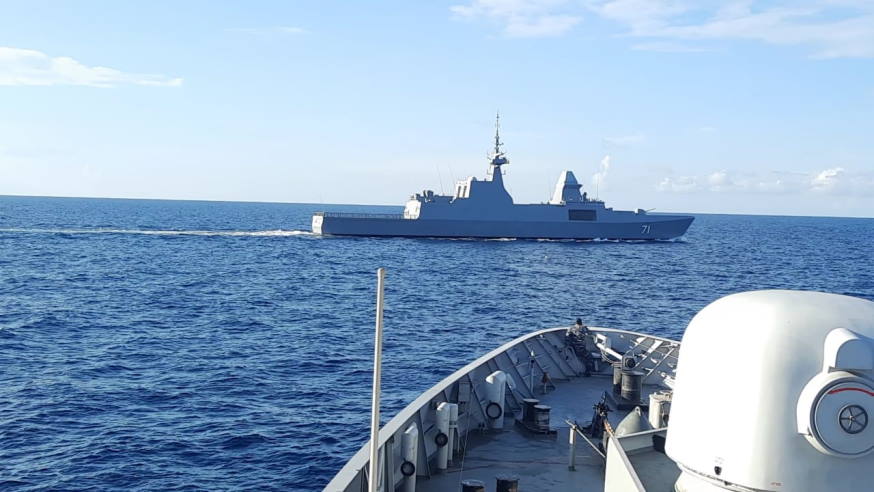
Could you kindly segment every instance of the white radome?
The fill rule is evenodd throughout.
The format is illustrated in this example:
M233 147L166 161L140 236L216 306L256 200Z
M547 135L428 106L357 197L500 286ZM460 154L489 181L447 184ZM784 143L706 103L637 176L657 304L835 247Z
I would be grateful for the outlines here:
M678 365L666 445L667 454L684 470L677 484L677 491L741 490L830 491L856 490L869 479L874 460L874 426L868 420L874 418L874 302L846 296L814 292L770 290L730 295L709 305L692 319L682 339L683 350Z

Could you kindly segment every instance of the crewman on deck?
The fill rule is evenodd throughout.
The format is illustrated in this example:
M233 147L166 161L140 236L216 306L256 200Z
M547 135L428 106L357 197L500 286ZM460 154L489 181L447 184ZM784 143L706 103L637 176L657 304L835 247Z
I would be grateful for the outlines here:
M574 324L568 328L566 335L567 344L573 349L576 354L582 361L585 369L584 376L590 376L593 365L593 361L590 353L587 347L587 340L590 334L587 326L582 322L581 318L577 318Z

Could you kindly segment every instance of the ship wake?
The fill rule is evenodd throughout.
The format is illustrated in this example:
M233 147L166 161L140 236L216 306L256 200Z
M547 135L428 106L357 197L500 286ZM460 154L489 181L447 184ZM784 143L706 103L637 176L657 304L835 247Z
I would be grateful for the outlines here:
M180 236L221 236L244 237L279 237L302 236L315 236L311 231L297 230L284 230L280 229L274 230L249 231L239 230L170 230L136 229L98 228L67 229L59 228L55 229L13 228L2 228L0 233L54 234L71 235L85 234L90 235L99 234L122 235Z

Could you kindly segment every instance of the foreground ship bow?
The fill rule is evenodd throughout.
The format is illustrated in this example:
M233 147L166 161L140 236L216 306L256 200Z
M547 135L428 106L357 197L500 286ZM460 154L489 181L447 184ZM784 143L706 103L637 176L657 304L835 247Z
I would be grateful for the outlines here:
M587 197L571 171L562 171L550 202L541 204L515 204L503 184L502 167L510 163L500 148L502 144L496 131L494 152L491 157L487 179L479 180L473 177L457 182L453 195L438 195L429 190L413 195L406 205L402 214L363 214L332 212L317 212L312 218L312 231L317 234L366 236L480 238L571 239L665 240L682 236L694 219L690 216L660 214L652 215L641 209L634 211L619 211L605 206L603 201Z
M648 334L579 325L531 332L482 356L427 390L382 427L378 435L376 484L369 492L597 491L618 492L853 492L873 489L869 481L874 457L874 371L874 302L842 295L803 291L769 290L733 294L709 304L691 320L680 343ZM325 492L366 492L368 488L369 442L343 467L326 487Z

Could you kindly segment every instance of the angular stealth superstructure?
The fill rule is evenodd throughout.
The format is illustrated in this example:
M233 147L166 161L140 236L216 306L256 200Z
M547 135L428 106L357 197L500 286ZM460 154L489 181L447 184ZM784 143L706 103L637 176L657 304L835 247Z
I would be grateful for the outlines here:
M550 202L542 204L515 204L504 186L502 167L510 163L501 149L502 143L496 128L494 153L491 155L487 180L478 180L474 177L457 182L453 195L438 195L429 189L414 195L406 204L403 214L357 214L330 212L317 212L312 218L312 232L319 234L369 236L479 238L570 239L605 239L650 240L675 238L683 235L693 220L692 216L670 215L648 215L645 210L619 211L606 207L603 201L587 197L571 171L562 171Z

